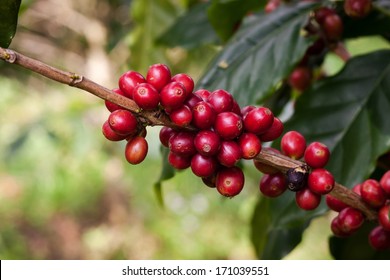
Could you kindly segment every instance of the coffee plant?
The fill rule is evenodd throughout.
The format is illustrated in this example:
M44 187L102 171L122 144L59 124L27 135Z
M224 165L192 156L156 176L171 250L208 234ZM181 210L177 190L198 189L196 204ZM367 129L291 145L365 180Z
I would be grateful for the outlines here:
M174 73L168 65L160 63L150 65L146 73L129 70L118 77L117 88L110 90L78 74L59 70L8 48L15 33L20 1L7 0L0 6L0 58L6 62L19 65L56 81L82 89L104 99L108 115L102 126L102 134L110 141L125 141L124 159L131 164L142 164L148 153L148 143L145 138L149 126L161 126L159 137L163 162L163 170L155 188L162 198L161 182L174 176L179 170L190 169L200 184L216 190L216 195L232 198L240 194L245 185L245 168L252 163L258 172L258 193L252 194L260 197L253 216L251 238L259 258L280 259L289 252L302 240L302 234L313 218L332 211L332 221L328 224L334 236L329 239L330 251L336 259L366 258L377 259L390 258L390 126L388 120L390 109L390 48L355 56L349 53L346 43L353 38L375 36L390 42L390 0L301 1L263 0L201 1L192 5L158 40L160 44L193 49L205 44L220 45L221 49L197 82L187 73ZM330 56L337 57L343 62L343 68L335 74L326 72L325 62Z

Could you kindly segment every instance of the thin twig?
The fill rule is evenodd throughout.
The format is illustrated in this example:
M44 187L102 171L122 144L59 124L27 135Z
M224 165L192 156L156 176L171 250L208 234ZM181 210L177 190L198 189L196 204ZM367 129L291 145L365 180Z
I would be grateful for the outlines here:
M148 111L144 111L132 100L122 96L82 76L75 73L63 71L48 65L38 60L33 59L9 49L0 48L0 59L10 63L15 64L58 82L84 90L104 100L107 100L121 106L137 115L142 120L144 125L154 126L155 125L162 125L174 128L180 128L170 121L168 116L162 110ZM377 220L377 213L365 204L356 193L337 182L331 193L335 197L354 208L361 210L369 220ZM305 163L290 158L264 149L256 158L256 160L279 170L284 173L291 168L295 168L301 166ZM189 126L181 129L185 129L191 131L195 131L194 127Z

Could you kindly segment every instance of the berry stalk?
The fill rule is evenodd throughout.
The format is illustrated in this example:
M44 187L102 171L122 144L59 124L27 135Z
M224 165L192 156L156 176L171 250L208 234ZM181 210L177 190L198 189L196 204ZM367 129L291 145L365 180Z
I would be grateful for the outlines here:
M26 56L10 49L5 49L0 47L0 58L6 62L18 65L41 75L55 81L84 90L100 98L121 106L135 114L143 126L153 126L158 125L190 131L196 131L197 129L191 126L181 127L171 121L167 115L161 109L153 110L143 110L132 100L116 93L78 74L61 70L46 64L38 60ZM264 149L255 158L255 160L278 170L283 173L287 173L288 169L300 167L307 164L304 162ZM377 220L377 213L364 203L357 194L340 184L336 183L330 194L352 207L361 210L365 215L368 220Z

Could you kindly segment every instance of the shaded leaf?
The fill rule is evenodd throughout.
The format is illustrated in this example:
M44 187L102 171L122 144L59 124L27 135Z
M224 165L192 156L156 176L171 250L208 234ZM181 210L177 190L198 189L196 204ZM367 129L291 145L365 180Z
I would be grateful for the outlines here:
M7 48L11 42L15 34L17 26L18 14L21 2L21 0L2 0L0 7L0 47Z
M170 28L160 36L157 42L165 45L169 47L181 46L182 48L193 49L205 44L216 44L220 41L209 21L207 17L207 8L211 5L208 3L202 3L193 7L186 13L178 18Z
M164 201L162 189L162 182L171 178L175 176L175 171L173 167L168 163L168 159L169 149L161 145L160 149L162 160L162 168L160 176L158 180L154 185L154 189L156 196L157 199L161 206L164 206Z
M241 106L261 102L274 87L288 74L303 55L306 49L310 45L310 40L300 35L302 28L307 20L309 11L317 4L309 3L302 3L297 5L281 7L269 15L261 14L251 16L243 25L222 51L215 59L198 84L198 88L206 88L210 90L222 88L232 93Z
M328 145L332 152L331 160L326 167L334 174L337 181L347 186L351 187L365 178L374 170L376 159L390 148L390 124L388 120L388 112L390 112L390 50L371 53L351 59L340 73L335 76L326 79L320 82L300 97L295 106L296 110L292 118L285 125L286 130L298 130L306 137L307 141L320 141Z

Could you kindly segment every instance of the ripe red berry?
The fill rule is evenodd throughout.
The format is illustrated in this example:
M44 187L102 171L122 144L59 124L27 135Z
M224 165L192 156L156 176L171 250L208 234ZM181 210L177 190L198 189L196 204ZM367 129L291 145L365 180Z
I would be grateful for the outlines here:
M219 163L227 167L231 167L238 163L242 156L242 153L239 145L234 141L222 141L221 144L219 151L217 155L217 156Z
M216 187L219 193L224 196L228 197L232 197L238 195L242 190L244 186L245 180L244 175L242 171L239 167L234 166L234 167L227 168L223 168L219 171L218 171L216 179Z
M344 5L344 10L346 14L350 17L358 19L366 17L371 11L372 9L372 0L345 0Z
M188 95L187 94L184 87L181 83L175 82L171 82L168 84L161 90L160 95L160 101L162 106L167 110L173 110L178 108L182 106Z
M216 113L213 107L208 103L204 101L202 101L198 103L192 108L193 118L193 123L197 128L202 129L207 129L211 128L215 121L216 117Z
M179 74L174 75L171 80L172 81L178 82L182 84L184 87L187 93L192 93L194 88L194 82L192 78L188 75L183 73L179 73Z
M238 140L238 143L241 149L242 153L242 158L247 159L252 159L258 155L260 153L262 146L261 142L258 136L252 133L242 133Z
M228 92L224 90L220 89L213 91L210 95L207 100L207 102L211 104L215 110L217 114L222 112L226 112L231 111L231 110L233 106L233 99L232 95Z
M341 228L340 227L339 216L336 216L336 217L332 219L331 226L331 230L334 235L338 237L346 237L350 236L353 232L343 232Z
M291 73L288 79L288 81L291 87L299 91L304 91L310 87L312 79L312 72L310 68L303 66L299 66L294 69Z
M168 84L171 80L171 74L170 70L167 65L161 64L155 64L150 66L147 72L146 79L146 81L154 87L157 91L161 91L164 86Z
M217 175L215 172L214 174L208 177L202 177L202 182L207 186L211 188L216 188L216 175Z
M241 133L243 129L243 125L242 118L238 115L232 112L222 112L217 115L215 120L214 127L215 131L221 136L221 138L229 140L238 137Z
M347 207L340 211L339 216L338 214L339 227L342 232L347 234L351 234L355 232L363 225L364 221L364 216L361 211L358 210L351 207Z
M196 154L192 157L191 162L191 169L194 174L199 177L208 177L212 175L213 175L216 170L218 165L217 160L213 157L204 156L200 154Z
M195 94L199 97L204 101L207 101L208 98L211 94L211 92L205 89L200 89L194 92L194 94Z
M319 23L317 24L323 25L326 17L330 15L332 15L336 13L337 12L333 9L326 7L321 7L315 11L314 16L315 20Z
M380 184L382 188L389 198L390 198L390 170L389 170L381 177Z
M243 106L245 107L241 108L241 116L243 117L252 110L256 108L256 106L252 105L246 105L248 106Z
M324 168L327 163L330 157L330 152L327 146L319 142L314 142L310 144L309 144L305 150L304 157L305 162L311 167L314 168Z
M192 111L188 106L184 105L174 110L169 114L169 116L172 122L179 126L183 127L186 126L190 124L192 120Z
M105 105L107 109L111 112L112 112L119 109L124 109L124 108L116 104L109 101L105 100ZM124 96L126 95L118 88L116 89L111 90L117 94Z
M139 84L143 83L147 83L144 77L139 73L135 71L128 71L122 75L119 79L119 87L122 91L127 97L132 99L133 97L133 91L135 87Z
M353 188L352 186L352 191L359 195L360 197L361 195L361 184L356 184Z
M295 195L297 205L302 209L308 211L316 209L319 205L321 201L321 195L317 194L313 192L308 188L305 188L301 190L296 192L296 197Z
M271 127L274 120L274 116L270 109L269 109L265 107L259 107L249 111L244 117L243 123L246 131L256 134L260 134L264 133Z
M385 250L390 248L390 232L385 230L382 226L376 226L369 234L369 243L372 248L376 250Z
M108 122L109 121L105 121L103 124L102 128L102 132L106 139L110 140L111 141L120 141L125 139L129 136L127 135L121 135L115 132L111 127Z
M284 128L284 126L282 122L279 118L275 117L274 118L273 122L271 126L267 131L259 135L261 141L264 142L272 141L276 139L282 135Z
M310 190L318 194L323 195L328 194L333 189L335 182L333 175L327 170L326 169L318 168L319 169L315 169L309 174L307 183Z
M340 39L341 39L343 32L344 26L343 28L343 23L339 15L335 14L332 14L325 17L324 22L322 27L324 33L326 37L329 41L336 41Z
M187 132L178 132L173 135L169 140L169 148L172 152L185 156L191 156L197 153L194 145L194 139L195 137L193 133Z
M152 110L157 108L160 101L160 96L157 90L150 84L146 83L141 83L143 84L139 84L134 88L133 93L133 99L137 104L140 108L147 110Z
M140 136L136 136L136 137L129 139L126 145L125 150L125 157L128 162L133 165L141 163L145 158L148 152L148 144L145 138Z
M203 101L200 97L193 93L190 93L185 101L185 103L184 104L188 106L191 109L198 103L201 101Z
M176 132L176 131L169 127L164 127L166 126L162 127L159 133L159 139L162 145L166 147L170 146L169 145L169 140Z
M233 100L233 105L231 109L231 113L232 112L242 117L241 112L241 108L238 103L234 98Z
M176 169L180 170L185 169L191 166L191 157L187 156L180 155L172 152L171 150L168 155L168 161L170 165Z
M219 136L216 132L209 130L203 130L198 133L195 137L194 142L195 147L198 152L199 153L205 156L212 156L217 154L219 150L221 145L221 141Z
M373 208L378 208L382 207L385 203L386 199L386 195L382 188L377 180L372 179L368 179L362 183L360 190L361 196L362 199Z
M296 131L290 131L286 133L282 136L281 143L281 149L282 153L289 157L297 160L301 158L304 154L306 147L306 141L303 135Z
M117 134L124 135L128 135L136 132L138 124L138 121L136 117L129 111L122 109L121 109L111 112L111 113L108 118L108 122L111 127Z
M327 194L326 197L326 203L329 208L337 212L339 212L345 208L349 207L348 206L348 205L336 198L330 194Z
M390 205L386 205L382 207L381 207L378 213L378 219L379 223L385 230L390 231Z
M262 177L260 181L259 188L262 194L268 197L275 197L279 196L283 193L284 193L287 188L286 178L285 177L282 173L279 172L275 174L266 174Z

